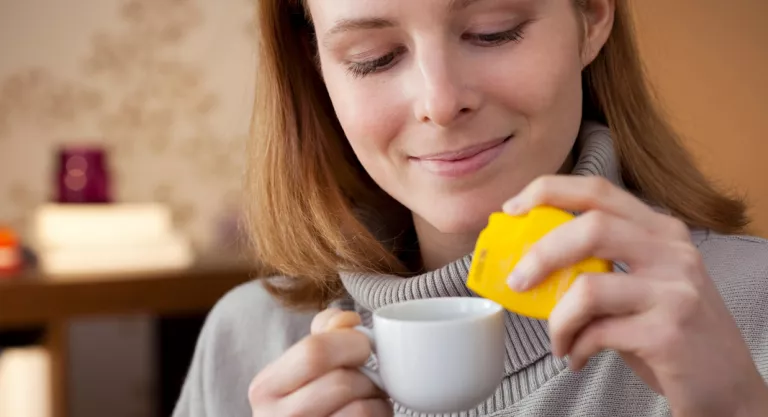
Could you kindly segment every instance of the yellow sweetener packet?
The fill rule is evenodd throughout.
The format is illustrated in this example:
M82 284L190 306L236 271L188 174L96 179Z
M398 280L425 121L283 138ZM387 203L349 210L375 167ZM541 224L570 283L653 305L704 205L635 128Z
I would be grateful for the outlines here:
M580 274L587 272L598 273L611 271L613 263L592 257L569 267L555 272L537 286L523 293L517 293L508 287L507 279L516 264L535 242L555 228L573 219L574 215L559 209L546 206L538 206L522 216L513 216L499 212L491 214L488 225L481 233L476 244L467 284L470 289L482 297L495 301L511 312L537 319L548 319L552 310Z

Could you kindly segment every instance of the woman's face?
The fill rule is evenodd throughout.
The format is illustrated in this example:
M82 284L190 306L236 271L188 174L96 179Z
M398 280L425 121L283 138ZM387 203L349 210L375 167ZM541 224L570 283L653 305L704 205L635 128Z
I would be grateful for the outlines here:
M485 226L488 216L538 175L554 173L564 167L579 129L582 113L581 71L593 55L583 51L600 50L590 43L590 19L577 12L570 0L308 0L316 31L321 70L338 119L353 149L363 166L380 187L413 212L417 228L429 228L440 233L475 234Z

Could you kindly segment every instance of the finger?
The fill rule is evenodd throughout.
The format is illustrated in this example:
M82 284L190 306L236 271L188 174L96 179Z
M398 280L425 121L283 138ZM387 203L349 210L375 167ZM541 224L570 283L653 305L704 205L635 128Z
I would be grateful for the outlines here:
M652 305L653 296L650 281L624 274L596 274L580 276L554 308L549 319L549 327L553 354L561 357L571 352L574 340L577 334L597 319L641 313L649 309Z
M279 414L276 408L276 403L255 403L251 400L251 410L252 412L251 417L272 417Z
M343 313L343 311L337 308L329 308L318 313L313 319L311 325L311 334L317 334L323 332L326 328L330 320L335 316L339 314Z
M533 181L515 197L504 204L503 211L515 215L526 213L533 208L540 205L554 206L568 211L585 212L592 210L600 210L636 223L654 234L677 240L690 241L690 234L687 226L680 221L655 211L636 197L614 185L606 179L598 176L555 175L540 177Z
M554 229L535 243L516 265L509 278L510 287L517 291L522 292L534 287L558 270L567 268L585 259L592 257L626 262L633 270L638 269L644 264L651 264L658 261L658 239L652 236L637 225L626 220L600 211L592 211Z
M327 324L326 323L325 331L352 328L361 324L361 317L356 312L350 311L344 311L332 317L331 317Z
M283 415L309 415L328 416L359 400L370 399L378 399L382 397L382 393L368 378L358 371L344 368L334 370L318 378L287 396L281 402L281 410L287 411Z
M587 363L591 357L604 350L614 350L629 353L637 347L632 344L638 334L644 333L644 329L640 327L640 321L646 319L642 316L624 316L599 319L591 323L578 334L569 353L569 367L576 371L581 370Z
M393 416L393 406L388 400L382 399L369 399L367 400L362 400L351 403L336 413L331 416L333 417L389 417Z
M351 329L342 329L331 332L327 332L307 337L287 350L280 358L270 364L255 377L249 390L249 397L277 397L285 395L294 391L313 380L337 368L351 368L361 366L365 363L371 352L370 342L364 334Z

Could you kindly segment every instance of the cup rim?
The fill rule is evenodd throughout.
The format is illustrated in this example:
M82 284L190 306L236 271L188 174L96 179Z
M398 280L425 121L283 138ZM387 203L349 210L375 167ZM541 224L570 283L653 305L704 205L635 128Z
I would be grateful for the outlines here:
M503 307L495 301L480 297L434 297L428 298L409 300L390 304L380 307L373 312L374 319L387 322L394 322L411 325L417 325L444 326L481 320L503 312ZM470 316L448 320L405 320L383 316L388 310L393 310L408 305L434 303L440 303L445 304L454 303L459 301L480 304L484 304L489 306L488 311L478 314L474 314Z

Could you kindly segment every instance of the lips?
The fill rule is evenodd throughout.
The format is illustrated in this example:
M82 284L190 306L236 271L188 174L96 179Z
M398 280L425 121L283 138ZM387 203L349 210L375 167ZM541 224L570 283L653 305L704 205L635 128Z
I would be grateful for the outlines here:
M427 161L439 161L450 162L470 158L487 150L500 145L512 137L510 136L494 140L453 151L444 152L424 155L416 157L416 159Z
M444 152L419 156L411 159L415 164L430 173L440 177L453 178L465 177L474 173L480 170L495 160L503 151L506 145L514 135L510 136L502 139L493 140L454 151Z

